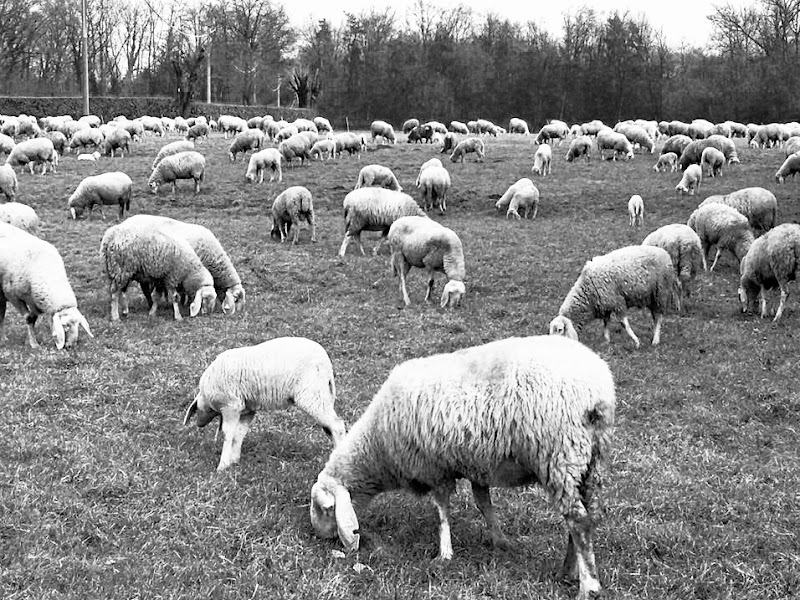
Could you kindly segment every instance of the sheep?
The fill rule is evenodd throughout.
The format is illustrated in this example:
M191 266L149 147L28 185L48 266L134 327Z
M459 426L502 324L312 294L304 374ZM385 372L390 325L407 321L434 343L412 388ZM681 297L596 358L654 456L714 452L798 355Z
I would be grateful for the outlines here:
M694 140L702 139L706 138L710 135L714 125L710 122L704 119L695 119L688 127L688 135Z
M248 128L255 129L261 129L263 122L263 116L254 116L247 120Z
M296 118L291 124L296 127L299 132L310 131L318 135L318 129L313 120L302 118Z
M558 121L551 121L550 123L543 126L540 130L535 140L535 144L551 143L553 139L558 139L560 141L568 136L569 130L565 123Z
M715 136L712 138L704 139L700 139L693 141L685 147L679 157L679 169L686 170L690 164L700 164L703 150L708 147L714 147L723 152L724 145L720 140L728 140L719 136Z
M302 167L306 160L311 160L310 150L313 145L307 137L298 133L286 139L281 141L278 146L279 151L289 165L292 166L293 158L300 158Z
M188 128L185 133L186 140L189 141L199 140L201 138L206 138L208 141L209 133L209 128L208 124L200 122L202 123L196 123L191 127Z
M7 301L11 303L26 320L28 344L32 348L40 347L35 334L35 324L41 314L51 321L51 333L57 349L73 346L78 340L79 326L83 326L89 337L93 337L88 322L78 309L76 298L67 276L63 260L55 246L17 227L0 223L0 342L4 340L4 320ZM9 205L0 205L0 211ZM4 219L0 212L0 222Z
M161 147L152 164L154 169L164 157L182 152L191 151L195 150L195 145L193 141L179 140L167 144Z
M390 227L388 237L391 250L391 261L393 274L400 276L400 290L406 307L411 304L406 288L406 277L412 267L423 268L427 271L429 279L425 301L430 301L434 285L434 276L436 271L442 272L449 278L441 297L440 304L441 308L458 306L466 292L464 284L465 268L462 243L453 231L424 216L405 216L397 219Z
M586 123L581 124L580 129L582 135L592 136L596 136L606 125L600 120L593 120Z
M217 471L223 471L240 460L242 442L257 410L273 410L292 405L297 406L315 419L332 439L335 446L344 439L346 432L345 424L335 411L335 384L332 364L326 350L316 342L304 337L280 337L256 345L229 349L219 354L204 371L199 380L198 392L186 411L183 423L185 427L194 416L198 427L203 427L218 417L224 441Z
M77 161L90 162L96 162L101 156L100 152L96 151L92 153L82 153L77 156Z
M494 207L498 210L507 209L506 218L512 216L517 219L521 219L519 212L520 208L524 210L524 217L527 219L532 210L532 219L535 219L538 211L539 197L539 191L530 179L526 178L522 178L509 187L497 202Z
M360 171L354 189L358 189L364 187L380 187L400 192L402 189L396 177L388 167L376 164L372 164L363 167Z
M125 208L129 211L132 193L132 181L128 175L119 171L115 171L87 177L83 179L68 200L68 208L72 218L77 219L88 208L90 217L95 204L99 206L102 215L104 205L119 205L119 219L123 219Z
M371 138L374 143L378 137L383 138L384 142L389 143L396 144L396 138L392 125L384 121L376 120L371 123L370 128Z
M675 153L678 159L679 159L685 149L692 141L688 136L680 134L676 134L667 139L662 147L661 152L662 155L671 152Z
M469 479L476 503L490 530L491 541L497 547L508 547L508 541L498 525L490 495L490 486L514 487L539 482L556 511L564 517L569 534L563 573L568 577L579 578L581 600L600 591L591 539L594 523L590 513L596 509L595 493L600 487L600 474L610 450L616 402L614 382L608 365L590 349L572 340L538 336L500 340L450 353L409 360L395 367L365 411L332 453L311 490L310 520L316 535L323 538L339 537L347 551L357 550L361 540L355 508L362 508L378 493L404 488L421 495L430 493L439 515L439 560L450 560L453 554L449 521L449 500L458 478Z
M723 153L715 147L707 147L702 152L700 165L702 169L706 169L707 176L714 178L722 173L722 168L725 163L725 158Z
M154 168L149 178L148 182L153 194L157 194L160 185L168 183L172 184L172 194L176 194L176 180L181 179L193 179L195 183L195 194L200 192L200 182L204 179L205 165L205 158L197 151L184 151L163 157Z
M640 195L632 195L628 202L629 225L632 227L643 225L644 211L644 201Z
M14 201L18 187L18 183L15 171L13 169L9 164L0 165L0 193L4 194L8 202Z
M120 320L120 299L122 306L122 316L128 316L127 288L132 280L146 285L159 284L165 290L167 299L172 303L174 320L181 320L178 287L182 287L185 293L193 299L190 306L190 317L196 317L202 311L209 312L213 309L216 295L212 276L190 245L184 240L154 228L149 225L143 226L132 218L107 229L102 238L100 247L101 261L107 278L111 301L111 321ZM155 316L158 304L154 301L148 315Z
M297 245L299 236L300 220L306 220L311 228L311 242L316 243L316 235L315 216L312 195L308 189L302 186L292 186L285 190L275 198L272 207L273 224L270 233L271 237L280 237L282 243L286 240L292 227L294 227L294 237L292 243Z
M282 157L281 153L275 148L267 148L251 154L245 176L247 182L253 183L258 176L260 184L264 182L264 173L269 169L271 172L269 181L272 182L277 174L278 182L282 182L282 169L281 165Z
M800 171L800 151L787 157L779 169L775 172L775 178L777 183L784 183L786 177L790 175L794 178L794 175Z
M236 155L240 153L244 155L248 150L256 151L260 149L264 142L264 133L259 129L250 129L248 128L235 136L230 145L228 155L233 163L236 159Z
M420 121L415 118L411 118L406 120L403 124L402 129L403 134L407 134L414 129L420 125Z
M312 158L324 159L323 158L326 154L329 160L336 158L336 142L332 139L324 139L316 142L311 148L309 152Z
M677 154L674 152L668 152L660 155L656 163L653 167L653 171L656 172L666 171L673 172L677 171Z
M484 143L481 139L473 137L465 139L458 143L450 157L451 162L464 162L465 155L469 153L475 153L479 162L483 162L485 151Z
M363 136L361 136L352 132L342 132L334 136L334 140L336 144L336 153L341 155L343 152L347 152L351 156L355 153L360 161L361 152L366 152L366 143Z
M446 197L451 185L450 175L438 159L431 159L422 165L420 172L416 181L416 187L421 189L424 210L432 209L437 204L441 215L446 212Z
M151 132L160 137L163 137L167 134L165 128L160 118L148 116L144 116L139 119L141 123L144 132Z
M48 137L30 139L17 143L8 155L5 165L18 166L28 165L31 175L33 175L35 165L42 164L42 176L46 173L48 163L51 167L51 169L55 174L58 163L58 156L55 150L53 143Z
M466 124L460 121L454 120L450 122L448 128L448 132L466 135L470 134L469 129Z
M509 122L508 131L512 133L527 135L531 135L529 129L527 122L522 119L518 118L511 118Z
M84 150L89 147L96 149L101 149L103 144L104 138L103 133L98 129L92 128L88 128L77 131L71 138L69 144L69 149L73 151Z
M691 297L691 284L696 276L698 264L701 262L702 250L700 239L694 230L685 224L678 223L663 226L652 232L643 240L642 245L660 247L669 253L678 281L681 292L681 297Z
M282 127L274 137L274 141L279 142L283 141L299 133L300 133L296 126L292 125L289 125Z
M532 168L532 172L538 175L545 176L552 172L552 150L549 144L541 144L537 149L534 156L534 163Z
M588 163L591 158L591 154L592 140L586 135L580 135L572 140L565 158L566 162L571 162L580 157L581 156L585 156Z
M578 278L567 295L559 310L558 316L550 322L550 335L562 335L577 340L583 325L596 318L603 318L605 342L610 343L610 323L613 316L618 318L638 349L641 343L629 324L627 309L633 307L649 308L655 324L652 345L660 343L660 333L664 312L671 307L680 305L680 287L669 254L661 248L653 246L627 246L594 258L585 264Z
M702 180L702 170L700 166L696 164L691 164L686 168L680 182L675 186L676 193L694 195L696 190L699 194L700 185Z
M459 140L457 135L453 132L448 132L444 137L442 143L441 153L449 153L453 151L458 144Z
M796 153L800 152L800 136L793 136L788 139L784 145L784 153L787 158L792 155ZM3 146L0 142L0 147ZM0 148L0 153L3 150Z
M706 140L723 153L726 162L730 165L735 164L739 164L740 162L734 141L728 137L722 136L723 135L712 134Z
M0 133L0 154L4 154L8 155L16 144L16 143L12 137L5 134Z
M113 159L117 150L119 151L119 156L123 158L123 153L129 151L129 144L133 141L130 135L125 129L116 128L109 132L105 137L101 147L103 155L110 155Z
M222 131L224 135L224 139L228 139L228 134L231 133L234 135L239 132L247 128L247 123L243 119L229 115L221 115L217 121L218 126L220 131Z
M0 223L5 223L16 227L31 234L35 234L38 230L40 223L40 219L33 208L25 204L14 201L0 204Z
M62 133L58 131L49 131L43 135L53 142L54 148L60 155L64 154L65 150L68 146L66 136ZM2 153L2 148L0 148L0 153Z
M320 116L316 116L313 120L318 132L327 132L329 133L333 131L332 125L329 120Z
M734 208L747 218L752 229L756 232L765 232L775 226L777 219L777 199L773 193L761 187L751 187L738 190L725 195L716 195L710 196L700 203L699 207L712 203L722 203Z
M689 124L678 120L673 120L668 123L667 132L669 136L681 135L689 137Z
M703 268L712 272L723 250L730 250L735 256L738 263L745 256L755 238L746 217L733 208L725 204L717 203L709 203L698 208L690 216L686 224L698 234L701 243ZM707 266L707 255L712 245L717 245L717 252L709 270Z
M412 197L402 192L380 188L360 188L348 193L343 202L343 206L345 226L345 235L338 254L340 258L344 256L351 239L355 239L358 244L361 254L365 254L361 240L361 231L381 231L382 235L378 243L373 250L373 255L377 255L382 245L386 240L391 224L397 219L403 216L416 215L425 216L425 212L417 204Z
M621 133L615 132L609 128L600 131L597 135L597 144L601 157L605 159L604 150L613 150L612 160L616 161L618 155L622 154L628 159L632 159L634 155L631 142Z
M760 294L761 318L767 318L767 306L766 291L776 287L780 288L780 301L773 320L776 323L782 316L789 293L788 285L790 281L796 281L800 275L800 225L787 223L776 227L754 241L740 265L740 280L738 294L744 313L753 308Z
M448 132L447 127L442 123L438 121L433 120L422 124L422 127L428 128L434 132L444 135ZM489 131L493 126L492 122L485 120L479 120L478 122L480 127L484 128L480 131L484 133Z
M655 148L655 144L652 138L643 127L633 124L625 124L619 128L619 133L621 133L634 145L638 144L640 148L648 150L652 154Z

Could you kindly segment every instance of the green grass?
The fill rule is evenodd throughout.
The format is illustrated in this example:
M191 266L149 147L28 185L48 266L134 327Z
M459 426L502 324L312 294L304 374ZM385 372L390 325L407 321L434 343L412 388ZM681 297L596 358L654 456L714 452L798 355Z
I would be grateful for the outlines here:
M362 549L341 559L338 542L314 538L308 516L309 491L330 450L330 441L304 413L295 410L260 414L244 443L241 464L218 476L219 445L210 428L181 427L182 416L204 368L220 351L285 335L308 336L328 349L337 376L338 412L352 424L396 363L510 336L543 334L586 259L635 242L660 225L684 221L705 196L759 184L777 193L780 222L800 220L798 182L776 185L772 175L784 158L780 149L752 151L739 141L741 164L704 183L699 197L675 196L679 174L654 174L655 155L638 156L631 162L564 163L565 146L556 149L553 176L534 179L543 197L536 221L513 222L494 212L494 201L518 178L530 175L533 151L528 139L508 136L488 139L486 162L447 166L453 181L447 216L432 215L459 233L465 247L468 291L461 308L449 312L423 302L425 278L415 269L408 278L412 307L404 307L386 255L361 257L352 246L343 262L335 257L343 235L341 202L365 163L389 165L411 194L419 165L435 154L430 147L406 144L370 150L360 161L345 159L286 170L283 184L247 185L244 163L227 161L227 142L216 134L203 148L209 166L200 196L184 181L173 199L165 188L155 197L145 188L152 158L164 140L146 138L129 157L85 165L64 157L57 175L20 176L20 200L31 204L43 219L42 236L59 247L81 308L96 335L69 351L27 349L23 319L9 306L6 343L0 349L0 400L4 422L0 451L0 598L31 598L572 598L578 590L558 580L566 532L537 487L494 491L500 520L516 549L493 552L482 519L464 487L454 499L452 515L454 558L448 565L431 562L438 550L437 515L427 500L396 493L381 495L361 515ZM800 587L800 393L797 382L798 305L794 295L780 325L739 312L735 259L727 254L714 274L701 273L687 314L666 317L660 347L649 346L653 326L645 311L633 311L631 322L644 345L637 351L618 325L605 346L600 321L586 326L581 339L610 363L618 388L617 430L595 540L600 577L609 598L791 599ZM247 289L248 309L229 318L219 313L175 323L166 307L149 320L143 296L131 286L131 317L117 325L109 322L109 302L98 254L100 238L115 215L76 222L67 219L66 198L85 175L115 168L125 170L136 183L132 210L200 222L215 231L235 263ZM306 185L315 197L319 243L312 245L303 230L298 247L271 241L269 209L275 196L289 185ZM646 200L645 227L628 228L627 199L635 192ZM47 326L39 325L39 340L48 341ZM368 252L377 236L364 234Z

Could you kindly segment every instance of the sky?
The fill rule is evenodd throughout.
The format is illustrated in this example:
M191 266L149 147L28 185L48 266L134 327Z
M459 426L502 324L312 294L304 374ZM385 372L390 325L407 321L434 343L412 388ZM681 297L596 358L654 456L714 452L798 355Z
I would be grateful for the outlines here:
M574 13L578 8L589 6L602 15L617 10L622 13L627 12L635 18L643 14L656 31L662 30L669 46L677 47L683 44L702 47L708 42L711 32L711 23L706 17L714 12L714 6L729 4L740 6L749 0L695 0L691 2L675 2L666 0L495 0L425 0L436 6L450 8L462 3L471 7L477 14L485 14L492 11L499 15L521 23L533 21L555 36L561 35L564 12ZM393 6L399 19L403 20L414 0L396 0L386 3L369 0L283 0L284 7L292 23L299 26L324 18L338 25L343 19L345 11L357 13L368 10L373 6L381 10L386 6Z

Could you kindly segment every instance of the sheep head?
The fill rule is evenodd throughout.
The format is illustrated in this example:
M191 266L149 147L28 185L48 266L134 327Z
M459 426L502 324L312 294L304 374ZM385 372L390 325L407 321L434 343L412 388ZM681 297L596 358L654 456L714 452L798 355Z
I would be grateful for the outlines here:
M224 299L222 303L222 310L225 315L233 314L238 310L243 310L245 302L245 291L240 282L227 290L226 290Z
M578 334L571 320L563 315L559 315L550 322L549 329L549 335L558 335L569 338L569 339L578 340Z
M204 314L213 312L214 305L216 301L216 293L212 284L208 286L203 286L197 290L194 301L190 305L190 316L195 317L202 312Z
M79 325L85 329L89 337L94 337L85 318L76 307L70 307L57 312L53 316L51 331L52 335L55 340L56 348L60 350L66 347L71 347L77 342L79 331Z
M323 538L333 538L338 536L347 552L358 550L360 540L358 520L352 505L349 491L344 485L324 473L320 473L317 482L312 486L311 495L310 516L313 528L317 536Z
M465 287L463 282L454 280L449 280L445 286L442 295L440 305L443 308L448 307L452 307L454 308L460 305L461 299L466 292Z

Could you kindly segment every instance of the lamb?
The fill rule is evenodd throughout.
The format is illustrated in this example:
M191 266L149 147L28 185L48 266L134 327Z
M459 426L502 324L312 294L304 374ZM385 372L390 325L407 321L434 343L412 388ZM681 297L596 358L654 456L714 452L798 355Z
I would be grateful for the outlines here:
M446 197L451 185L451 181L449 173L442 165L441 160L433 158L423 164L416 182L416 186L421 189L423 200L423 205L425 210L431 209L437 204L441 215L446 212Z
M380 136L387 143L397 144L394 130L391 124L380 120L372 121L370 128L371 138L373 142Z
M236 159L236 155L240 153L244 155L247 151L257 151L264 145L264 133L259 129L250 129L248 128L235 136L230 145L228 154L233 163Z
M224 442L217 471L223 471L240 460L242 442L249 429L250 424L257 410L274 410L295 404L315 419L332 438L335 446L343 440L346 433L345 424L335 411L335 386L333 368L327 352L316 342L303 337L283 337L269 340L259 344L226 350L218 355L201 375L198 392L185 413L184 426L195 416L198 427L204 427L219 416Z
M715 147L708 147L703 150L701 157L701 169L705 169L708 176L713 178L717 175L721 175L723 165L725 164L725 158L723 153Z
M153 162L152 166L154 169L164 157L182 152L191 151L195 150L195 145L193 141L179 140L164 145L159 151Z
M302 134L298 133L279 143L278 148L279 151L289 165L292 166L292 162L294 158L300 158L302 167L306 160L311 160L310 150L313 145L307 137Z
M424 216L405 216L394 221L387 235L392 254L391 262L393 274L400 276L400 288L406 307L411 304L406 288L406 276L412 267L423 268L428 272L429 280L425 301L430 301L434 285L434 276L437 271L445 273L448 279L443 291L440 303L441 308L458 306L466 290L463 282L465 275L464 255L461 241L453 231Z
M208 141L209 133L209 126L205 123L199 122L188 128L185 133L186 140L192 142L199 139L204 138Z
M628 159L632 159L634 155L631 142L621 133L615 132L609 128L600 131L597 135L597 143L601 158L605 158L604 150L613 150L612 160L616 161L619 154L623 155Z
M92 162L96 162L101 156L100 152L96 151L92 153L82 153L77 156L77 160L79 161Z
M709 203L698 208L690 216L687 223L698 235L701 242L703 268L707 271L707 255L712 245L718 246L715 258L711 266L710 271L714 268L723 250L730 250L735 256L738 263L744 257L755 239L746 217L733 208L725 204L717 203Z
M56 168L58 163L58 156L55 150L53 143L49 138L42 137L25 140L16 144L7 157L5 165L17 166L28 165L30 170L31 175L33 175L35 165L42 164L42 176L46 173L48 164L50 164L52 172L56 172Z
M755 308L755 303L760 294L761 318L767 318L767 306L766 291L776 287L780 288L780 301L773 320L776 323L782 316L789 293L788 283L797 280L800 273L800 225L786 223L776 227L755 240L740 264L740 281L738 293L744 312Z
M89 336L93 337L88 322L78 309L75 295L67 277L63 260L55 246L21 229L0 223L0 343L4 340L4 319L8 300L26 319L28 343L31 348L39 348L35 333L35 324L41 314L51 322L51 334L58 350L72 346L78 341L79 325L83 327ZM10 205L0 205L0 211Z
M388 167L376 164L365 166L361 169L356 183L354 189L358 189L364 187L380 187L400 192L402 189L396 177Z
M541 144L537 149L534 156L534 163L532 169L533 172L538 175L545 176L552 172L552 150L549 144Z
M336 142L332 139L324 139L318 141L311 147L310 152L311 157L317 159L323 159L324 155L327 155L328 159L336 159Z
M528 125L523 119L517 118L510 118L508 129L509 133L514 133L518 134L529 135L530 133Z
M644 201L640 195L632 195L628 202L629 225L632 227L643 225L644 209Z
M471 137L460 141L450 156L451 162L464 162L465 155L469 153L476 153L478 162L483 162L485 151L484 143L480 138Z
M106 135L102 147L102 152L105 156L110 154L113 159L118 149L119 153L119 157L123 157L123 152L129 152L129 144L133 141L130 135L126 130L119 128L115 128Z
M577 137L570 142L570 146L566 155L565 156L565 160L570 163L581 156L585 156L587 163L590 161L591 155L592 139L586 135L582 135Z
M680 288L669 254L661 248L650 246L627 246L594 258L585 264L578 278L567 295L559 310L559 314L550 322L550 335L561 335L577 340L583 325L596 318L603 318L605 342L610 342L610 322L613 315L618 318L638 349L641 343L629 324L627 309L633 307L649 308L655 324L652 345L660 343L660 333L664 312L671 307L680 305Z
M663 226L652 232L643 240L642 245L660 247L669 253L678 281L681 291L681 297L691 297L691 284L696 276L698 264L701 262L702 250L700 239L693 229L686 225L678 223Z
M597 508L595 496L611 445L616 402L614 382L609 367L600 357L579 342L544 336L500 340L450 353L409 360L395 367L361 417L332 452L311 491L310 520L317 536L324 538L338 537L348 551L358 550L360 539L356 508L362 508L378 493L404 488L421 495L430 493L439 515L439 560L449 560L452 556L448 503L458 477L469 479L475 501L486 521L494 547L508 547L508 541L498 525L490 495L490 486L515 487L539 481L555 510L564 517L569 533L563 575L580 580L579 598L583 600L600 591L592 545L594 522L590 513Z
M205 165L205 158L197 151L184 151L163 157L154 168L149 178L148 182L153 194L157 194L160 185L168 183L172 184L172 194L176 194L176 180L181 179L193 179L195 183L195 194L200 192L200 182L204 179Z
M734 208L747 218L751 228L756 232L765 232L775 226L777 219L777 199L773 193L761 187L751 187L738 190L725 195L714 195L707 198L701 203L699 207L712 203L722 203Z
M8 202L14 201L18 187L18 183L15 171L13 169L9 164L0 165L0 193L4 194Z
M695 191L699 192L700 186L702 179L702 170L700 166L696 164L690 164L685 170L681 180L675 187L676 193L694 195Z
M403 216L416 215L425 216L425 212L417 204L412 197L402 192L380 188L360 188L347 194L343 202L345 226L345 236L338 254L340 258L344 256L351 239L355 239L358 244L361 254L365 254L361 240L361 231L381 231L382 235L378 243L373 250L373 255L377 255L381 246L386 240L391 226L394 221Z
M88 208L90 217L95 204L100 207L101 215L103 205L119 205L119 219L123 219L125 208L129 211L132 194L132 180L126 173L115 171L87 177L83 179L68 200L68 209L73 219L77 219Z
M677 161L678 155L674 152L668 152L660 155L656 163L653 167L653 171L657 172L666 171L673 172L677 171Z
M360 136L352 132L342 132L334 136L334 140L336 144L336 153L339 154L346 152L351 156L355 153L360 161L361 152L366 152L366 143L363 136Z
M37 233L40 224L40 220L34 209L25 204L13 201L0 204L0 223L5 223L16 227L31 234Z
M263 183L265 171L270 170L271 172L269 181L272 182L277 174L278 182L282 182L282 169L281 165L282 155L276 148L266 148L252 154L249 161L245 177L247 182L254 183L257 177L259 178L259 183Z
M312 195L308 189L302 186L292 186L285 190L275 198L272 207L273 225L270 233L271 237L280 237L282 243L286 240L292 227L294 227L294 237L292 243L297 245L299 236L300 220L306 220L311 228L311 242L316 243L315 216Z
M133 218L107 229L102 238L100 247L101 259L108 282L111 299L111 321L118 321L120 317L120 298L122 306L122 316L128 316L127 288L132 280L148 286L156 284L163 286L168 300L172 303L175 320L181 320L178 286L193 300L190 306L190 316L195 317L202 311L209 312L213 309L216 298L213 278L191 246L184 240L154 228L150 225L143 225ZM150 316L155 316L158 305L154 301L149 312Z
M526 178L522 178L510 186L497 202L494 207L498 210L507 209L506 218L512 216L517 219L521 219L518 209L523 209L525 218L527 219L532 210L532 219L535 219L538 211L539 197L539 191L530 179Z
M791 175L793 179L796 173L800 172L800 151L787 157L781 166L775 174L776 183L785 183L785 178Z

